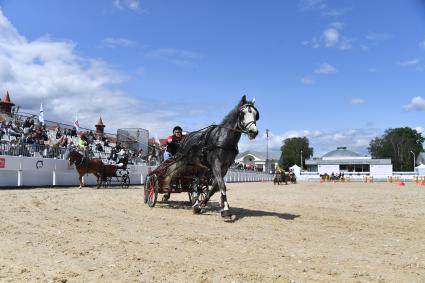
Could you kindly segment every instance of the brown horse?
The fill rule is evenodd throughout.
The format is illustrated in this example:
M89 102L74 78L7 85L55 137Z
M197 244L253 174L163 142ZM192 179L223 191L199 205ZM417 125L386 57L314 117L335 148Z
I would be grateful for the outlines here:
M97 189L101 186L103 179L104 166L103 162L99 159L93 159L87 158L75 150L70 150L66 157L69 161L70 165L75 164L76 169L79 175L80 189L85 185L82 178L86 174L94 174L97 178Z

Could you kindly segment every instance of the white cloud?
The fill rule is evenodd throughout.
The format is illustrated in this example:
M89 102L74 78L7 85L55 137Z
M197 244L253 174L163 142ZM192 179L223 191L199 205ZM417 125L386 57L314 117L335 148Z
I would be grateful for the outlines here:
M105 62L95 59L78 56L74 42L53 39L45 37L30 41L21 35L8 20L0 8L0 94L3 95L8 90L14 103L21 106L21 111L37 113L41 102L43 102L45 119L55 121L72 124L77 110L82 127L92 128L101 113L106 126L106 132L113 132L116 128L131 127L140 127L145 128L161 135L166 135L177 122L182 123L186 119L194 119L189 114L185 113L185 107L172 107L160 103L150 102L149 103L129 95L120 89L122 85L127 79L126 75L114 69Z
M314 84L315 82L311 77L307 76L300 79L300 80L302 84L309 85Z
M352 48L352 41L353 41L355 40L343 37L343 39L341 41L340 45L338 47L339 49L345 51L343 50L348 50Z
M322 10L326 8L326 4L324 0L302 0L298 3L300 3L300 6L301 10Z
M402 61L401 60L398 64L402 66L407 66L418 65L416 64L420 63L421 59L419 58L413 58L413 59Z
M306 40L302 42L303 45L309 47L316 49L320 47L320 44L318 40L314 37L313 39L309 41L310 40Z
M341 22L332 22L322 31L321 35L317 37L313 37L313 39L309 40L304 40L302 43L305 47L318 48L322 46L329 48L335 48L343 51L348 50L352 48L352 44L355 40L354 38L350 38L342 35L342 30L345 24Z
M423 132L424 134L424 128L422 126L419 126L412 128L417 131L417 132L422 134Z
M366 35L366 39L372 41L378 41L387 40L393 38L393 35L388 33L376 33L372 32Z
M413 98L409 104L403 106L403 110L405 111L420 110L424 110L425 108L425 99L421 96L417 96Z
M344 26L344 23L340 22L333 22L329 24L329 26L338 30L342 30Z
M124 9L129 9L137 12L140 11L141 7L140 6L140 0L114 0L114 6L119 9L123 10Z
M314 72L318 74L330 74L337 73L338 71L335 67L327 63L323 63L316 68Z
M364 51L369 51L369 46L365 45L366 44L361 44L360 47L361 50Z
M102 40L102 46L109 47L109 48L122 47L132 47L136 46L136 43L134 41L124 38L117 38L109 37Z
M350 102L351 104L355 105L364 104L365 102L365 100L361 98L352 98Z
M323 35L325 43L327 47L331 47L336 46L336 45L339 41L339 36L340 38L339 32L337 29L333 28L328 28L323 31Z
M336 17L340 17L347 13L347 12L351 10L351 8L342 8L340 9L331 9L323 11L322 14L324 16Z
M300 137L306 137L309 139L310 145L314 150L314 156L321 156L329 151L334 150L339 146L345 146L349 149L361 154L367 155L367 148L371 140L376 137L382 135L383 131L379 129L372 128L364 129L346 129L331 131L324 131L316 130L312 131L308 130L292 130L279 134L269 132L269 151L279 152L284 140L287 138ZM265 132L254 140L250 141L245 138L242 139L239 147L241 152L248 150L252 150L261 152L265 152L267 140L266 139Z
M185 50L181 50L173 48L164 48L152 51L151 51L146 54L146 57L160 59L167 62L177 65L182 66L193 66L195 63L195 61L201 59L203 56L199 53L191 51Z

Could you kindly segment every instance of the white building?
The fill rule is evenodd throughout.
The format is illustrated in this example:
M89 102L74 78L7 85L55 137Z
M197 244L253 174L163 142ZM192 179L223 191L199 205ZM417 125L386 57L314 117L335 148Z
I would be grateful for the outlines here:
M249 167L256 167L258 171L265 171L266 158L266 154L254 151L246 151L241 153L240 153L236 156L235 161L237 163L245 165ZM268 161L270 165L270 169L273 173L277 165L277 160L274 159L273 156L269 156L269 160Z
M319 174L327 174L331 175L332 173L336 174L343 173L358 173L369 174L375 176L387 176L392 175L393 169L391 159L373 159L369 156L364 156L349 150L345 147L338 147L337 149L327 153L321 157L307 160L305 162L308 172L316 172Z

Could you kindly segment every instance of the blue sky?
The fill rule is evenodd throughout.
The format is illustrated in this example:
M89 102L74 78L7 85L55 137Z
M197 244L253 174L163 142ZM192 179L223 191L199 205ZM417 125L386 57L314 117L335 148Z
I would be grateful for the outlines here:
M128 0L78 1L44 1L2 0L0 6L0 87L3 94L8 89L13 100L29 111L36 112L42 100L46 118L71 123L77 110L83 126L91 127L101 114L110 131L120 127L147 127L152 135L165 136L176 123L190 131L214 123L218 123L243 94L255 98L262 117L258 124L263 133L267 127L271 132L270 147L276 151L285 137L308 136L317 156L343 144L364 154L371 138L381 134L387 128L408 126L423 131L425 103L425 2L417 0L367 1L290 0L286 1L149 1ZM255 141L242 140L241 150L249 149L265 151L265 139L263 134Z

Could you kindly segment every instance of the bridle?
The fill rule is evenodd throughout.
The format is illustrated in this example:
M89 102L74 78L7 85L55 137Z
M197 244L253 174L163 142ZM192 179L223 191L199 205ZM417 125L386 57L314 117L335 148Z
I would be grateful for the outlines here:
M76 162L78 160L74 159L72 162L70 159L70 164L73 165L71 164L75 164L75 166L76 168L81 166L84 162L85 159L84 156L81 156L81 159L79 163L77 165ZM77 152L76 151L72 151L70 154L70 155L73 154L73 153L76 154L73 152ZM70 157L71 160L71 155Z
M258 120L259 116L258 111L255 106L251 103L247 103L239 107L238 112L239 112L237 126L236 128L231 128L224 125L218 125L218 127L223 128L237 132L242 133L248 134L248 129L252 124L256 125L256 121ZM248 107L252 107L256 112L256 119L247 123L248 124L243 125L240 118L243 110Z

